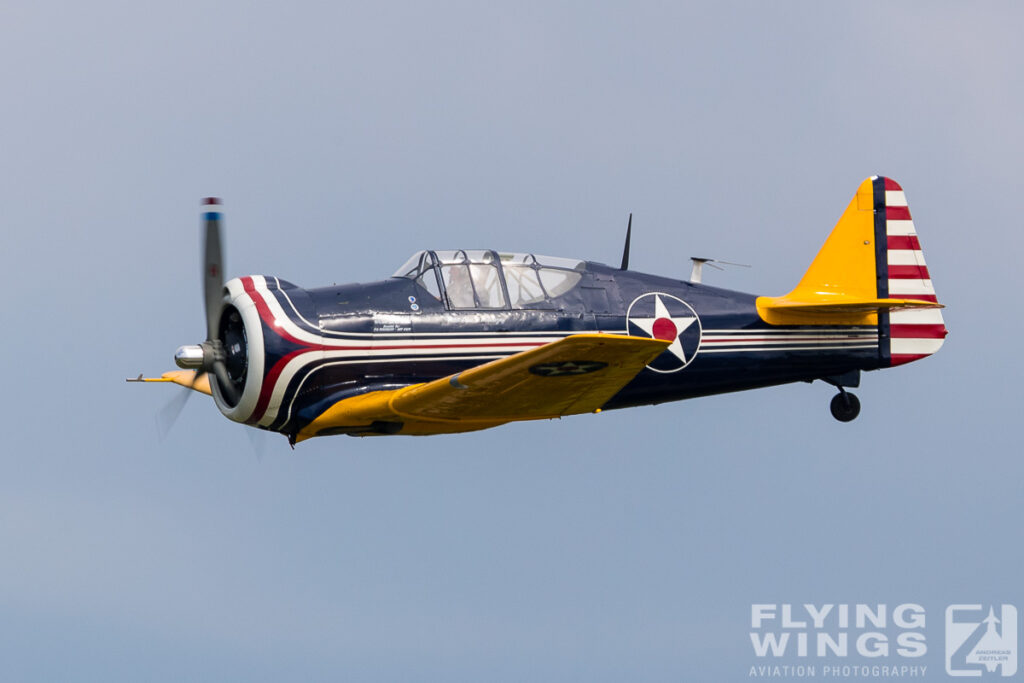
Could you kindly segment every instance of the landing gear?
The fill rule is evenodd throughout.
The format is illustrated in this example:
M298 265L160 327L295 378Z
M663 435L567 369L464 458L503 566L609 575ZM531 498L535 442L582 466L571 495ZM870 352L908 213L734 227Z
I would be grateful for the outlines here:
M834 396L830 403L830 409L831 413L836 420L843 422L849 422L855 419L859 415L860 409L860 400L853 394L844 390L842 387L838 387L840 393Z

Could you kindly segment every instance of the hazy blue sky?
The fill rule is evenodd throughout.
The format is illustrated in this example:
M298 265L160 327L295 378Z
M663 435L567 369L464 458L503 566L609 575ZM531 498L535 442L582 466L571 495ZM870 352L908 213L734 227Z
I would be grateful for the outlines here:
M1020 288L1024 12L1017 3L509 3L101 2L7 3L0 9L0 198L4 381L0 483L0 679L7 681L620 681L749 680L751 603L921 603L927 610L928 680L943 680L943 609L957 601L1023 604ZM153 419L177 388L123 384L123 377L172 369L174 348L203 338L197 201L211 193L225 198L227 272L276 274L303 286L379 279L420 248L491 247L618 262L626 216L634 212L633 267L686 277L691 254L754 265L704 277L713 284L766 294L784 294L798 279L864 177L888 174L904 185L951 333L937 357L863 378L861 418L843 426L828 415L829 386L794 386L449 437L312 440L291 451L282 437L251 440L198 395L162 443Z

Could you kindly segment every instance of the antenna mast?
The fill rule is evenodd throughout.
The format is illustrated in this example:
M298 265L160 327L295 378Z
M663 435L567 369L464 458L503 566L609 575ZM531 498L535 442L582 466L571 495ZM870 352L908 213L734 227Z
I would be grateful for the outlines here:
M627 270L628 268L630 248L632 214L630 212L627 227L627 231L621 265L621 270Z

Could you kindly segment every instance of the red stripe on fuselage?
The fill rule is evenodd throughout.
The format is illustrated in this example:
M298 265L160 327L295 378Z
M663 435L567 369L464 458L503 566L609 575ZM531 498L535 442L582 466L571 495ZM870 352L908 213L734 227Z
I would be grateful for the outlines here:
M244 290L253 302L257 309L261 319L267 327L284 339L303 348L297 350L287 354L265 373L262 383L259 398L253 412L246 421L247 424L256 424L261 420L268 406L277 379L289 361L302 354L318 350L317 348L290 335L275 323L275 319L262 295L255 288L252 277L241 278Z
M886 206L886 218L889 220L911 220L911 216L909 211L909 207L905 206Z
M801 337L797 338L777 337L762 337L742 336L723 338L702 338L701 344L731 343L740 342L749 343L794 344L829 342L872 342L877 340L877 335L872 334L863 336L839 337Z
M312 351L311 349L303 349L287 354L266 373L257 404L251 416L246 422L248 424L257 424L263 417L268 407L274 388L281 373L288 363L296 357Z
M895 181L885 176L884 181L884 190L901 191L902 187Z
M252 277L241 277L244 290L256 306L259 314L265 325L275 332L279 336L288 341L295 344L306 347L311 347L310 343L299 340L283 330L283 328L277 323L274 315L260 293L256 291Z

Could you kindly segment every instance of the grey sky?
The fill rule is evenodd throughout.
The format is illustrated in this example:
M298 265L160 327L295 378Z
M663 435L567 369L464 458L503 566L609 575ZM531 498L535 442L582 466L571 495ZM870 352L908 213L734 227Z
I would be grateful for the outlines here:
M511 3L505 4L107 3L10 3L0 10L0 79L5 93L0 142L5 387L0 485L0 679L52 681L747 680L751 602L918 602L928 607L929 681L942 679L942 609L951 602L1008 602L1024 609L1018 346L1022 79L1021 9L1014 3ZM125 376L170 370L175 347L201 339L198 199L211 193L225 198L227 272L276 274L303 286L379 279L420 248L489 247L618 262L627 214L634 212L633 268L685 277L693 254L754 265L705 277L710 284L781 295L795 284L863 178L879 172L899 180L907 194L951 334L940 354L921 363L863 377L861 418L842 426L828 416L829 387L802 385L447 437L311 440L291 453L283 439L257 435L258 448L203 397L193 398L169 438L160 443L153 418L177 389L123 384Z

